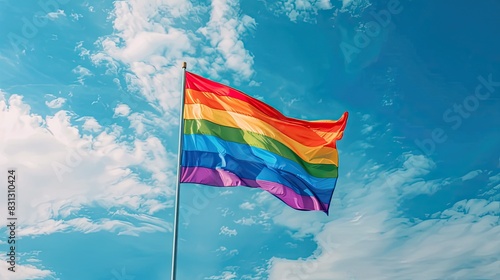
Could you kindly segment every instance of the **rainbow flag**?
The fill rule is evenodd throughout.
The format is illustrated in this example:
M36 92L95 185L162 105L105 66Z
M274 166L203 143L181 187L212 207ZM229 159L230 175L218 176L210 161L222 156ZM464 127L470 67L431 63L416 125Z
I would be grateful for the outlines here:
M286 117L274 108L237 90L186 71L185 84L184 129L182 142L181 183L193 183L221 187L243 186L263 189L277 197L291 207L300 210L318 210L327 213L336 183L338 174L338 154L335 141L342 138L348 115L346 111L338 121L306 121Z

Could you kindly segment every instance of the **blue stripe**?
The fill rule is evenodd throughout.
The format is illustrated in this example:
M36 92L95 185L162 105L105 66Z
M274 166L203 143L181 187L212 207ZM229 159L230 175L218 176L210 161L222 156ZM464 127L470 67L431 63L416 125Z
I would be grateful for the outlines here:
M316 196L320 202L329 204L332 196L336 181L336 178L329 179L329 189L314 187L293 174L280 170L270 168L263 164L236 159L229 155L221 155L217 153L192 151L183 151L182 166L187 167L202 167L214 169L222 169L233 173L240 178L254 180L263 180L271 182L276 182L288 187L296 193L301 195Z
M222 154L229 154L238 159L256 162L260 163L264 163L270 167L286 171L295 174L312 185L320 184L322 179L336 178L337 173L336 170L331 172L332 176L331 177L323 178L316 177L307 172L300 164L294 161L280 155L267 150L246 144L229 141L224 140L216 136L199 134L188 134L183 136L183 150L190 151L199 151L216 152Z
M191 167L199 166L213 169L220 168L231 172L242 178L254 180L259 179L279 183L289 187L301 195L315 195L322 203L330 203L331 196L336 182L336 178L317 178L310 175L300 167L297 163L265 150L244 144L225 141L213 136L199 135L184 135L183 142L183 157L182 166Z

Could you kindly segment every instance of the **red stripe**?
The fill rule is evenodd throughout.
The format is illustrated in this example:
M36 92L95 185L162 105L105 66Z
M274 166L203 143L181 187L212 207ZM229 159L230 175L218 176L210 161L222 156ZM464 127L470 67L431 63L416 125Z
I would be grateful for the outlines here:
M247 102L268 116L298 125L304 126L314 130L326 132L339 132L343 131L346 125L348 116L348 112L345 112L339 120L335 121L308 121L286 117L277 110L261 101L251 97L248 95L242 92L227 86L207 79L192 73L186 71L186 81L185 85L186 89L192 89L205 92L210 92L216 95L223 96L227 96Z

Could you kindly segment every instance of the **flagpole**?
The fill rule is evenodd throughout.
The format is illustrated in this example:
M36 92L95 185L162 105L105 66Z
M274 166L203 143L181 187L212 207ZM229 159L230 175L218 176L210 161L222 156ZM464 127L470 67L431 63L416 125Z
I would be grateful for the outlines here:
M178 235L178 219L180 192L181 169L182 159L181 157L182 153L182 144L184 124L184 108L185 86L185 82L187 62L183 62L182 71L182 87L180 117L178 148L177 178L176 185L175 199L174 206L174 214L173 237L172 262L171 275L171 280L176 280L177 253Z

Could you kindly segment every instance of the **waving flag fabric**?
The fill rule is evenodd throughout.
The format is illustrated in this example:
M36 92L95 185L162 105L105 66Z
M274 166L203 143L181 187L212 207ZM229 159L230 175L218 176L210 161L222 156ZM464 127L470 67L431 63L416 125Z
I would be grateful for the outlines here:
M338 121L306 121L286 117L270 106L235 89L209 80L186 71L185 86L184 127L182 156L181 183L194 183L220 187L244 186L266 190L293 208L300 210L316 210L328 213L329 205L335 187L338 174L338 155L335 141L342 138L348 115L346 111Z

